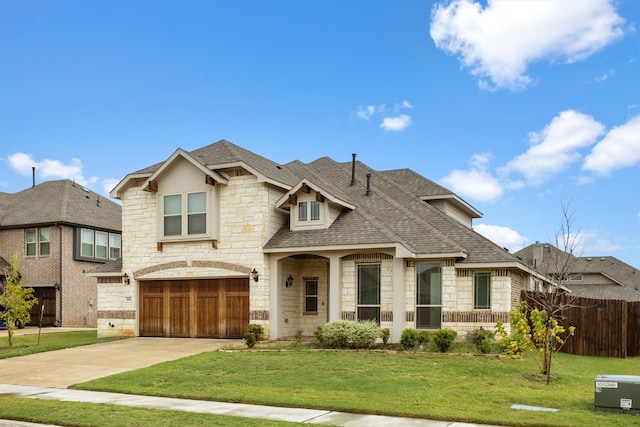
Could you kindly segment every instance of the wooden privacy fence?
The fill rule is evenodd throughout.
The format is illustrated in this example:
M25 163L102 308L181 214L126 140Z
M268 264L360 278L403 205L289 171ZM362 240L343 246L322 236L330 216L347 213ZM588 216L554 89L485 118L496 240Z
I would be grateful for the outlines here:
M570 300L570 306L562 311L564 319L561 323L564 327L576 326L575 335L567 340L561 351L565 353L588 356L611 357L622 358L640 356L640 302L631 302L619 300L612 300L580 298ZM523 291L523 300L527 300L530 305L535 305Z

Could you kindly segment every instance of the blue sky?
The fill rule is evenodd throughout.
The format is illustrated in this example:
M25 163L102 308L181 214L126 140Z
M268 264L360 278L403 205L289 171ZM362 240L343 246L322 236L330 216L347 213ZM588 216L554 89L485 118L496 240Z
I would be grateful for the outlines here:
M582 242L575 253L586 256L611 255L640 268L640 42L637 30L640 8L638 0L436 1L331 0L287 1L117 1L0 1L0 192L13 193L31 187L31 166L37 166L37 182L68 177L104 195L127 174L168 158L178 148L193 150L223 138L277 162L310 161L325 156L347 163L356 152L359 160L378 170L409 168L455 192L485 215L474 223L475 229L513 252L538 240L553 241L562 223L562 205L568 205Z

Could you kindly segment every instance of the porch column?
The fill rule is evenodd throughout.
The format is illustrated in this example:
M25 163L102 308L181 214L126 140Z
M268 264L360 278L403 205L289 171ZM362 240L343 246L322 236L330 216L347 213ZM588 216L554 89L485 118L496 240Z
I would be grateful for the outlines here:
M402 330L404 329L406 305L405 294L405 276L404 261L402 258L394 257L393 262L393 325L391 333L391 342L399 342L401 337Z
M280 338L281 331L280 330L281 306L280 297L280 288L278 279L281 275L280 270L280 262L273 254L269 259L269 339L275 339Z
M330 261L329 272L329 289L328 296L329 300L328 315L328 320L329 322L342 319L340 314L341 306L340 302L341 298L340 293L340 256L336 255L329 256Z

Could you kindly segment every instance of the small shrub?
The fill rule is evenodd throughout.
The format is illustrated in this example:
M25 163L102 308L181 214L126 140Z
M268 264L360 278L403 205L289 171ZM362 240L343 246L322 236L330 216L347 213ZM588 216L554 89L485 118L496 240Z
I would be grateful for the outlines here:
M484 354L492 352L492 347L493 339L496 333L493 331L481 328L479 329L475 329L472 334L472 341L477 351Z
M264 331L263 326L262 326L258 324L249 324L247 328L247 332L254 333L256 336L256 340L259 341L263 339Z
M256 335L255 333L251 332L246 332L243 336L246 344L248 348L253 348L257 340Z
M423 345L426 344L431 341L431 337L432 333L428 331L422 330L418 332L420 335L418 339L419 345Z
M390 338L390 329L388 328L384 328L380 330L380 336L382 340L384 345L386 345L388 342Z
M436 331L433 336L433 339L439 352L445 353L449 351L457 335L455 331L447 328L443 328Z
M420 341L421 333L415 329L411 328L405 328L401 334L400 343L404 349L409 350L416 348L420 345Z
M263 338L264 330L262 326L257 324L248 324L247 330L243 336L246 344L248 348L253 348L255 344Z
M373 346L380 335L380 331L377 322L373 321L347 321L339 320L325 324L322 328L318 328L314 333L323 347L332 348L368 348Z

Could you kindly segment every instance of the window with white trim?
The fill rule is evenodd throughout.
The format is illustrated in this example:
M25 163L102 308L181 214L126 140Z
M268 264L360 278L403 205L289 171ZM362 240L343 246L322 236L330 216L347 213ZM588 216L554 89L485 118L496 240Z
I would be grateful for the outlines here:
M50 227L43 227L41 228L33 228L25 230L26 256L45 256L50 255Z
M301 222L312 221L316 221L316 222L321 220L321 213L320 202L314 200L312 201L302 201L298 203L298 221Z
M491 309L491 272L475 272L474 275L474 310L487 310Z
M74 259L97 262L105 262L117 259L121 257L121 234L85 228L77 228L75 236Z
M162 196L162 216L163 220L161 233L165 238L194 237L208 235L208 199L209 197L207 191L176 194L171 194Z

